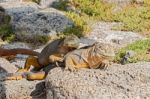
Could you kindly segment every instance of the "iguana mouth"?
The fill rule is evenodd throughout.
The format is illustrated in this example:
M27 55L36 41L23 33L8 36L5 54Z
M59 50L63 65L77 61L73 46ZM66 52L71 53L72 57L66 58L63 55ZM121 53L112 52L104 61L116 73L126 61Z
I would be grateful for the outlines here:
M116 55L114 54L108 54L104 53L106 54L100 54L106 57L114 57Z

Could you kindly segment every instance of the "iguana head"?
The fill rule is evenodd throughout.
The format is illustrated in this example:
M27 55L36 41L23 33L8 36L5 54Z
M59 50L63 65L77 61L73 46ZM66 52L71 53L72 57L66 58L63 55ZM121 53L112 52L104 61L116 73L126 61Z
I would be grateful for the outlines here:
M111 44L105 43L100 42L102 43L98 42L96 42L93 47L94 47L94 52L99 55L101 56L108 57L114 57L115 55L114 48Z
M65 37L64 41L63 46L66 46L70 48L78 48L80 43L80 39L76 36L72 34L70 35L66 37Z

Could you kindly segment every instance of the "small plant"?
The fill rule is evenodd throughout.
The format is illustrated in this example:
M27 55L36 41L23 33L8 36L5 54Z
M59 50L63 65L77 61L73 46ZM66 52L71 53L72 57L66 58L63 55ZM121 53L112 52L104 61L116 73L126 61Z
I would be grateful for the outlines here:
M131 50L135 52L136 54L132 57L130 58L129 62L132 63L139 61L146 61L150 62L150 39L146 39L148 40L143 40L137 41L132 44L130 44L126 47L121 49L120 50L116 56L115 59L115 61L120 62L120 61L126 53L126 51Z
M90 20L88 16L84 15L85 16L81 16L73 12L66 12L66 16L70 18L74 23L75 24L71 27L65 29L64 34L72 34L72 33L80 37L81 36L85 35L87 33L91 30L91 26L90 28L88 24L89 20Z
M0 22L1 20L0 27L0 37L2 40L10 42L14 40L15 37L13 32L12 27L10 24L11 18L9 15L6 15L2 13L0 13L1 18Z

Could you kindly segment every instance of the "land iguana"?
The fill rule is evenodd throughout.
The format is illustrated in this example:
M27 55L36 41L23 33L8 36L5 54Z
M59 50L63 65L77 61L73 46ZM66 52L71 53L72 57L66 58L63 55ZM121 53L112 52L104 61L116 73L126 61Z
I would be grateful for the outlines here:
M40 54L37 55L39 56L29 56L26 61L25 66L24 68L19 70L18 72L23 72L21 73L28 72L31 66L35 67L34 68L34 70L38 71L42 68L50 64L50 63L63 62L64 57L68 52L73 51L73 50L78 48L79 46L80 39L76 36L74 35L71 35L67 36L67 37L55 40L50 43L42 50ZM46 75L45 72L38 72L36 73L25 73L26 77L25 78L29 80L37 80L44 79ZM21 77L15 76L11 76L6 78L9 80L23 79Z
M95 43L91 46L88 47L75 50L67 54L64 59L65 66L65 70L75 71L81 68L90 68L94 69L99 68L106 68L110 63L110 61L112 61L115 55L113 46L111 44L101 43L95 42L97 43Z

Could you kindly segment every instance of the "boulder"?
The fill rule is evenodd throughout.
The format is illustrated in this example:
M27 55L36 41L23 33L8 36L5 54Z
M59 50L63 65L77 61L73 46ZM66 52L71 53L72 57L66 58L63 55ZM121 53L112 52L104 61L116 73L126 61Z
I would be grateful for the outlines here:
M18 40L19 39L31 40L31 42L34 38L34 40L42 38L42 36L47 37L52 36L50 35L55 35L56 33L61 32L67 27L71 27L73 23L71 20L70 20L61 12L52 8L48 8L48 9L41 10L27 15L22 18L19 20L18 21L15 25L15 32Z
M144 63L146 62L139 62L141 63L137 63L125 65L119 65L115 64L109 67L105 70L95 69L82 69L76 72L64 71L65 70L59 67L52 69L49 73L46 79L46 87L47 99L149 99L150 97L150 72L149 74L150 68L150 62Z
M14 26L16 23L17 22L23 17L28 14L32 13L38 10L38 5L36 3L30 2L8 2L4 3L0 3L0 6L5 9L5 13L6 13L12 17L12 25Z
M16 66L12 64L7 60L3 58L0 58L0 73L15 73L18 69L19 68L15 67Z
M45 93L45 85L44 87L45 83L42 81L28 81L24 79L25 80L11 81L6 81L0 82L0 99L46 99L45 96L46 96Z
M57 34L58 32L62 32L65 28L70 27L73 25L73 22L65 16L62 12L52 8L43 9L42 10L40 6L35 3L31 2L16 2L18 3L12 2L8 2L4 3L0 3L0 6L5 9L6 13L12 17L12 23L11 21L13 28L17 40L31 42L35 43L39 41L39 42L43 42L47 40L50 37Z
M120 48L132 43L138 40L145 39L145 37L144 37L138 33L133 32L129 31L118 31L111 29L114 27L118 27L122 24L121 23L117 23L113 22L112 23L108 22L100 22L96 23L93 27L93 31L87 35L85 36L89 39L92 39L99 42L105 42L114 44L116 47Z

